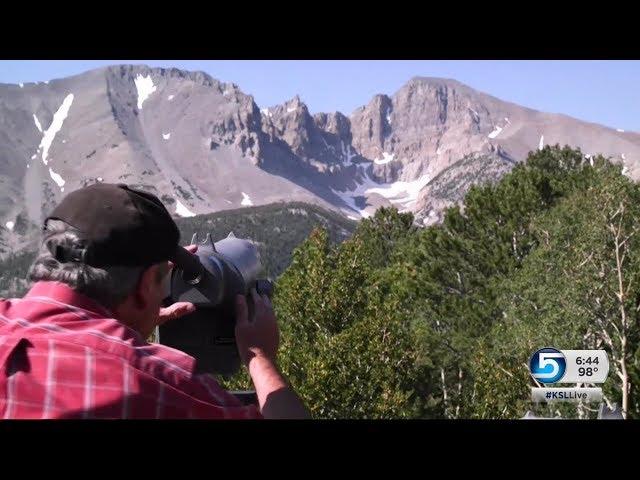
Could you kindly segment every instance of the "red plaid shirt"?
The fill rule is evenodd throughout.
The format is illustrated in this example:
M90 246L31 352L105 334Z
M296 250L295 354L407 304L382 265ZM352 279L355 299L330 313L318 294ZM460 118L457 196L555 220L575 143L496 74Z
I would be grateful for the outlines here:
M237 399L222 388L211 375L194 374L195 359L181 352L163 345L147 343L138 333L114 319L108 311L90 299L57 282L37 282L23 299L0 299L0 418L15 418L262 418L256 406L243 406Z

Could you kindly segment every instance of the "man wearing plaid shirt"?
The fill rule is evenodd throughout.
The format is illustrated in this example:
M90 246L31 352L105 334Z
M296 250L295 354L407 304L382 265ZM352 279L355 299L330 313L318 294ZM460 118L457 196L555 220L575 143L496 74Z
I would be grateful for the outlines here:
M5 418L179 418L213 419L308 418L308 412L276 367L276 354L279 342L277 322L268 298L251 291L255 312L253 321L249 321L245 296L236 297L236 338L240 355L254 383L259 405L245 405L221 387L211 375L195 374L195 359L180 351L146 341L157 325L169 320L174 321L195 309L193 304L181 302L162 309L162 301L166 296L166 279L173 265L181 266L185 252L179 245L179 231L169 213L155 196L123 185L97 184L68 194L44 222L44 237L39 254L28 273L33 286L23 299L0 299L0 417ZM197 246L186 248L193 254Z

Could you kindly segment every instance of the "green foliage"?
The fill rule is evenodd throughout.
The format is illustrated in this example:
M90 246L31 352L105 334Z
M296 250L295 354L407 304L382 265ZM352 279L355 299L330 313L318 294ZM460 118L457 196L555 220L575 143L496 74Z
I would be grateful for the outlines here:
M294 261L279 280L276 307L283 327L282 366L317 416L358 418L391 416L517 418L528 409L537 409L529 403L527 360L534 350L550 343L561 348L600 348L604 339L592 325L605 291L610 293L605 317L616 322L615 279L608 221L623 198L627 209L622 236L635 231L636 186L622 176L619 169L600 156L589 162L579 151L555 146L536 151L497 183L472 187L461 206L449 209L442 224L419 230L412 226L412 218L391 209L381 209L374 218L361 222L352 239L333 249L328 245L326 233L317 232L294 254ZM620 341L612 340L611 359L623 354L632 384L637 376L637 341L633 329L628 329L626 352L620 354ZM587 271L583 260L592 252L609 266L604 281L599 271ZM588 407L560 406L548 410L547 414L589 417ZM624 285L637 284L630 242L624 272ZM620 382L613 380L605 388L609 400L621 403ZM626 308L631 316L636 296L634 286L625 293ZM629 415L636 406L636 396L630 395ZM633 325L635 317L627 317L627 325ZM389 343L375 341L384 337Z
M0 298L10 298L21 297L28 289L28 284L26 278L28 270L35 259L35 252L23 252L16 254L9 254L4 260L0 261Z
M503 368L515 361L523 365L534 350L549 345L556 345L560 348L607 350L612 368L604 389L606 400L624 406L622 376L628 376L632 387L628 389L628 416L638 416L638 396L633 387L638 374L637 352L640 340L638 309L640 305L640 259L638 255L639 240L636 236L640 194L638 187L620 174L617 168L604 166L593 171L592 183L583 190L578 190L536 219L531 229L539 246L528 256L521 269L503 284L500 302L504 317L491 333L492 346L489 350L496 367ZM525 397L530 381L515 387L513 382L512 399ZM567 407L564 415L584 416L586 411Z
M352 238L335 247L330 246L326 230L315 230L306 242L295 251L292 264L278 281L274 303L281 323L282 343L280 357L281 368L308 405L315 416L327 418L388 418L413 416L415 408L414 385L418 382L417 343L397 298L386 295L379 275L389 255L379 256L392 250L399 240L413 231L413 216L400 214L394 209L384 209L360 225Z

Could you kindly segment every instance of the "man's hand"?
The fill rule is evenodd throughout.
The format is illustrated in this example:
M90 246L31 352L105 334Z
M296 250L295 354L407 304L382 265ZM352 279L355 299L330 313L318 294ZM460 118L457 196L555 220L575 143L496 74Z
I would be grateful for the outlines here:
M165 308L160 308L159 312L157 325L161 325L169 320L173 320L195 311L195 306L190 302L177 302ZM184 248L189 252L194 253L197 251L197 245L191 245ZM172 262L168 262L169 268L167 275L170 275L171 271L174 266Z
M275 315L270 301L267 295L259 296L253 288L250 294L254 304L254 321L249 321L248 309L245 297L241 295L236 296L236 340L240 357L248 369L255 388L261 413L266 419L303 419L310 418L309 412L278 370L275 363L279 342L279 332Z
M254 320L249 322L248 308L244 295L236 295L236 340L240 357L244 364L248 366L250 361L255 357L264 357L275 363L279 342L279 331L275 314L270 301L267 295L259 296L254 287L251 291L251 297L254 304Z
M157 325L161 325L168 321L173 320L188 314L194 312L196 308L192 303L188 302L178 302L164 308L160 308Z

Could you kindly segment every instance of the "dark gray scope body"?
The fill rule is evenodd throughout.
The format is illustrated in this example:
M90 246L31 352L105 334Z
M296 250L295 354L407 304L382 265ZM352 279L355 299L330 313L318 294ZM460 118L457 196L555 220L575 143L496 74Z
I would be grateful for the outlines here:
M258 278L262 267L258 250L255 244L249 240L237 238L232 234L214 244L209 233L204 242L199 244L196 254L182 253L189 256L187 264L191 264L188 270L174 268L171 274L168 296L163 304L168 305L177 302L192 302L196 307L196 311L180 318L166 323L159 328L159 343L178 349L196 358L196 372L213 374L228 377L237 372L241 365L235 339L235 295L240 294L247 296L250 317L253 311L250 290L255 287L259 293L271 296L272 290L271 282Z

